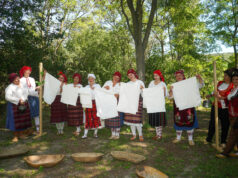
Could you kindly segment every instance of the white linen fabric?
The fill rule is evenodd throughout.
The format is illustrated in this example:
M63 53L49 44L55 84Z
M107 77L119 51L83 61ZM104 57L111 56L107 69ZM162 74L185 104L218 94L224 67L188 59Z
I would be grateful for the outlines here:
M18 105L20 98L22 101L26 101L28 96L28 91L20 85L19 86L14 84L10 84L5 90L5 98L7 101L16 105Z
M130 82L126 83L122 83L120 89L119 96L119 102L117 108L118 111L121 112L125 113L136 114L136 112L138 112L139 97L141 92L140 87L140 82L137 83L133 82Z
M147 109L147 113L153 113L162 112L166 112L165 105L165 99L164 92L164 88L160 86L161 87L157 87L145 88L143 91L143 106L145 103L145 105Z
M118 116L117 107L117 100L115 96L114 97L114 92L112 90L108 90L101 88L96 88L95 91L95 97L97 112L97 116L101 118L99 119L106 119L113 118Z
M46 73L45 77L44 88L44 92L43 96L44 100L47 104L52 104L55 99L56 96L59 90L61 83L60 81L48 73Z
M27 77L29 78L22 77L20 80L20 82L24 89L28 90L28 95L33 96L39 97L38 94L37 90L36 92L35 90L36 86L35 79L31 77Z
M63 88L61 96L61 101L62 103L71 105L76 106L79 93L79 88L77 87L75 87L71 85L64 85Z
M196 77L194 77L172 84L173 88L173 94L176 105L179 109L180 110L182 110L190 108L199 106L201 103L201 99L199 90L199 86Z
M90 88L81 88L79 89L80 99L80 103L81 103L83 108L92 108L92 94Z
M100 85L95 83L93 86L95 88L93 89L89 86L91 85L88 85L84 88L89 88L91 92L92 100L96 99L95 98L95 89L97 88L101 88L101 86Z

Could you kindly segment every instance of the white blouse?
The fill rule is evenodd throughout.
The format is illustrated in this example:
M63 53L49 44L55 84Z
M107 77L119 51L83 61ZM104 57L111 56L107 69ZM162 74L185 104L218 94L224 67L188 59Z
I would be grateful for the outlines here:
M220 91L225 90L229 87L230 84L224 83L223 83L218 87L218 90L222 90Z
M156 84L155 83L154 79L153 81L151 81L148 87L148 88L157 87L163 87L161 88L165 87L165 97L169 96L168 95L167 87L165 83L162 81L160 83Z
M91 89L90 85L88 85L84 88L90 88L92 96L92 100L95 100L95 91L92 89ZM100 88L102 87L98 84L94 84L93 87L96 88Z
M28 96L28 91L20 85L10 84L5 90L5 99L9 102L14 103L12 104L18 105L20 99L24 101L26 101Z
M113 82L111 81L107 81L103 86L103 88L107 86L109 86L109 90L112 90L114 94L119 94L120 88L120 83L118 83L114 86L113 87Z
M34 96L38 97L38 93L39 92L35 91L36 86L35 79L31 77L25 78L26 77L22 77L20 80L20 82L23 87L24 88L28 91L28 95L30 96Z
M230 100L235 96L237 95L238 91L238 87L236 87L236 89L235 87L227 97L228 100Z

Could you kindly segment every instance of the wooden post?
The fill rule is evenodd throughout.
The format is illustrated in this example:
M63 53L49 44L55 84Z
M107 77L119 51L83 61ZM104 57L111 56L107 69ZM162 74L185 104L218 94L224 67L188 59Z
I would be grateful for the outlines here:
M213 97L215 98L214 106L215 112L215 148L218 150L220 150L219 143L219 130L218 125L219 127L218 122L218 101L217 97ZM216 61L213 62L214 76L214 95L218 94L217 93L217 82L216 67Z
M39 63L39 79L40 85L39 100L39 111L40 127L40 137L42 134L43 129L42 125L43 127L42 116L42 99L43 93L42 88L43 90L42 83L43 79L42 75L43 69L43 63Z

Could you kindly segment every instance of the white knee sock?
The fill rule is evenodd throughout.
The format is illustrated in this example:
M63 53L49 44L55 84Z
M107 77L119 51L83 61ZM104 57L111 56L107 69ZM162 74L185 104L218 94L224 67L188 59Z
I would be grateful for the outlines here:
M59 133L60 131L60 123L56 123L56 127L58 131Z
M139 136L143 136L142 131L142 127L140 126L138 126L136 127L138 132Z
M38 132L40 128L40 123L39 116L35 117L34 118L36 129Z
M136 126L130 126L131 130L133 136L136 136Z
M176 134L177 138L175 139L180 140L181 140L182 132L182 130L176 130Z
M76 132L80 132L81 130L80 126L76 127Z
M88 131L88 129L84 129L84 136L87 137Z
M61 133L63 133L64 127L64 122L61 122L60 125L60 129Z
M193 135L194 129L190 130L187 130L188 138L189 141L192 141L193 139Z
M156 135L159 137L163 136L162 135L162 131L163 127L161 126L157 127L155 127L156 131Z
M111 130L112 136L115 136L115 129L113 127Z
M115 133L118 138L120 135L120 128L117 128Z
M94 131L94 135L97 136L98 130L99 129L95 129Z

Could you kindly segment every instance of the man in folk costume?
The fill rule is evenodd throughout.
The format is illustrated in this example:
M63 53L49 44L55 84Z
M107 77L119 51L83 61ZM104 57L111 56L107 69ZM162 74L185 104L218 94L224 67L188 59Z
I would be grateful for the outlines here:
M122 124L119 114L118 116L114 118L106 119L105 123L106 127L111 129L111 133L112 133L111 137L108 139L119 139L120 135L120 129L122 125L120 124ZM117 99L119 98L120 85L121 77L121 73L119 72L115 72L113 75L113 79L106 82L103 87L108 90L112 90L114 94Z
M75 136L79 136L81 131L80 125L81 127L83 124L83 111L82 104L80 102L80 97L79 95L77 101L76 106L68 105L67 112L67 116L68 126L74 126L76 127L76 131L73 133ZM69 85L80 88L84 86L81 85L81 75L77 73L76 72L73 76L73 78L74 82L71 84L67 84Z
M233 84L231 81L232 74L230 73L233 71L229 70L225 70L227 71L224 71L224 80L218 82L217 87L218 93L220 97L218 99L218 118L220 119L221 123L221 130L222 128L221 137L221 145L224 149L225 146L229 128L229 121L228 102L227 97L230 93L233 88ZM208 134L205 143L211 143L214 135L215 133L215 111L214 102L211 109L210 121L209 123ZM209 98L214 95L214 94L206 96ZM219 96L214 96L216 97L218 97Z
M177 136L175 140L173 140L173 143L179 143L181 140L181 138L183 130L186 130L188 135L188 141L190 146L196 145L194 144L193 137L194 129L197 128L198 128L198 124L196 112L195 108L190 108L183 110L179 110L174 101L174 127L176 131L176 134ZM177 82L181 81L186 79L183 70L179 70L175 72L175 77ZM198 75L196 76L199 81L199 88L202 88L204 85L204 83L200 75ZM173 88L172 86L169 93L169 97L172 98L173 98Z
M137 130L139 135L139 139L140 141L144 141L143 134L142 135L142 130L143 122L142 124L143 110L143 103L142 96L140 96L138 108L138 112L135 114L125 113L124 120L124 124L130 126L132 133L133 136L132 136L131 140L135 140L136 138L136 130ZM144 82L140 80L139 81L138 76L134 69L129 69L127 73L127 75L130 80L128 83L138 86L141 90L141 95L142 93L142 89L145 88Z
M21 76L20 82L23 87L28 91L28 101L30 108L31 118L34 118L37 135L39 132L40 123L39 120L39 98L38 93L39 87L36 87L35 79L31 77L30 78L31 71L32 73L32 68L28 66L23 66L20 71L20 78Z
M163 127L165 127L167 123L166 118L166 112L159 112L155 113L149 113L149 124L153 127L155 127L156 131L156 136L152 138L155 140L161 140L162 138L162 131ZM164 97L167 97L168 93L167 91L167 87L164 81L164 78L160 70L156 70L153 72L154 76L154 80L150 82L149 87L149 88L156 87L162 87L164 90Z
M54 124L56 124L57 132L58 135L63 135L64 123L67 119L67 105L63 103L61 103L61 94L63 89L63 85L67 84L67 79L66 75L62 72L59 72L58 75L59 76L58 78L61 83L60 87L57 93L57 95L54 101L51 105L51 117L50 122Z
M229 156L238 158L238 152L234 153L231 153L234 147L238 145L238 69L234 69L234 70L232 73L232 82L234 86L227 98L229 102L228 107L229 113L230 127L231 129L229 135L228 140L225 147L223 152L221 154L215 155L219 158L225 158ZM222 96L220 94L218 97L222 98Z
M31 122L30 109L27 100L28 95L28 91L20 84L20 77L15 73L11 73L9 76L9 80L11 84L6 88L5 93L5 99L8 101L7 106L7 115L6 128L12 131L13 131L14 135L13 142L17 142L19 137L20 138L25 139L26 137L23 132L24 131L32 126Z
M89 129L93 129L94 131L94 137L96 138L99 136L97 135L98 129L101 125L100 119L101 118L97 117L97 112L95 98L95 88L101 88L101 86L100 85L95 83L96 76L93 74L88 74L88 85L84 88L90 88L90 89L92 96L92 108L86 108L85 111L85 125L84 136L83 134L82 138L87 138L88 131Z

